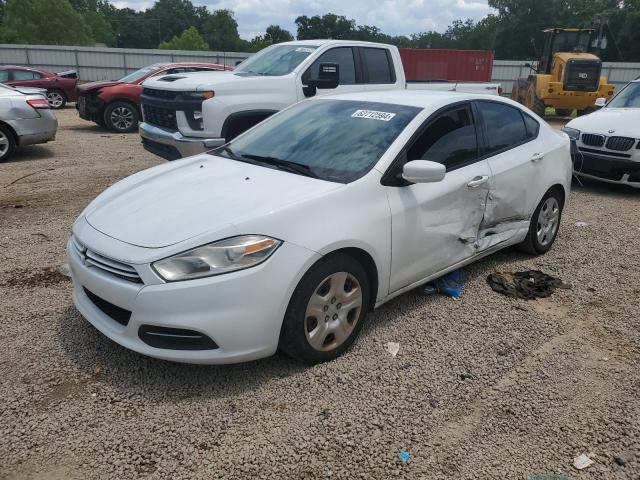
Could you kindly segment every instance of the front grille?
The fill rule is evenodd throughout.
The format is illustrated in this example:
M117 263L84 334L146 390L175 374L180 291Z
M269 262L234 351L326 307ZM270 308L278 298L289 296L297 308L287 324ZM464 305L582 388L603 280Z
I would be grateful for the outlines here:
M602 135L583 133L581 136L582 143L586 145L597 147L602 147L604 144L605 137Z
M595 91L598 89L602 63L598 60L581 60L575 59L568 62L565 72L564 89L571 91Z
M115 305L99 297L92 292L85 288L83 288L84 292L93 304L105 314L118 323L124 326L128 325L131 316L131 312Z
M180 92L167 90L162 90L147 88L143 88L143 95L164 99L170 99L170 100L174 99L178 96Z
M627 137L612 136L607 140L606 147L611 150L626 151L631 149L635 143L635 139Z
M143 116L146 123L166 128L173 130L177 130L176 110L149 105L143 103Z
M97 253L88 248L80 243L74 236L72 240L74 247L83 260L86 266L98 268L107 273L127 281L135 283L142 283L140 276L135 268L125 263L114 260Z

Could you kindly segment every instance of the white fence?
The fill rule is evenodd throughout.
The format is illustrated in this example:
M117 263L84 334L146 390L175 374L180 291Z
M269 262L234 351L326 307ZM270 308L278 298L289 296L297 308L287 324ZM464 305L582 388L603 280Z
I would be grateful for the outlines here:
M43 46L4 44L0 44L0 64L19 65L26 65L50 71L59 71L73 69L77 71L81 81L108 80L120 78L142 67L159 62L193 62L216 63L234 66L237 62L249 57L249 53L232 52L186 51L89 47Z
M29 45L0 44L0 64L27 65L52 71L60 71L74 68L82 81L117 79L139 68L158 62L193 62L222 63L231 67L252 54L237 52L212 52L106 48L96 47L37 46ZM505 93L510 93L514 79L528 76L529 70L525 65L526 61L514 61L494 60L492 80L502 83ZM603 73L615 86L619 87L640 76L640 63L604 62Z

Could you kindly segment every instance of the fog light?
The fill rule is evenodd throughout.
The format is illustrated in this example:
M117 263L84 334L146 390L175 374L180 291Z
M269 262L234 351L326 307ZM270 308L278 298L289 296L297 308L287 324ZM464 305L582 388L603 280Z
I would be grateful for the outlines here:
M202 120L203 116L201 111L194 111L193 114L194 119L197 120Z

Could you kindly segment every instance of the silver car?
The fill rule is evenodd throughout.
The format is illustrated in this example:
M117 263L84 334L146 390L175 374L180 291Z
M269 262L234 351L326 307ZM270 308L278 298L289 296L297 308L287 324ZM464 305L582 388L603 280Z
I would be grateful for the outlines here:
M54 139L57 131L57 120L49 105L43 89L22 87L16 88L0 84L0 162L10 158L17 146L29 145L43 143Z

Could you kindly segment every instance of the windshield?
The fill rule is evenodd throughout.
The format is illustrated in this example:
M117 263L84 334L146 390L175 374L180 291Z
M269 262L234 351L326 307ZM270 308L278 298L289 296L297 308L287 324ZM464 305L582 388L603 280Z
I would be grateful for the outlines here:
M245 158L278 166L287 167L286 163L306 169L312 176L325 180L347 184L365 175L377 162L397 137L421 109L414 107L374 102L334 100L319 100L299 104L266 121L251 131L231 142L226 150L213 151L217 155L239 159Z
M274 45L264 49L243 62L236 67L235 72L240 73L259 75L278 76L288 74L293 70L318 47L314 45Z
M140 69L123 77L118 81L128 83L134 83L142 78L155 71L159 70L159 67L155 66L149 66Z
M587 31L564 31L557 34L554 40L552 53L563 52L570 52L574 51L589 52L591 33Z
M640 108L640 82L633 82L624 87L609 103L606 107L610 108Z

